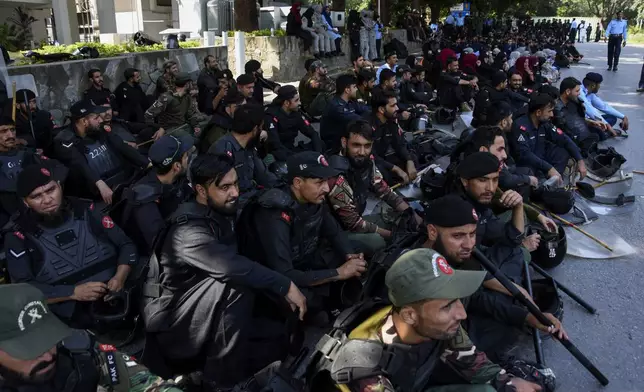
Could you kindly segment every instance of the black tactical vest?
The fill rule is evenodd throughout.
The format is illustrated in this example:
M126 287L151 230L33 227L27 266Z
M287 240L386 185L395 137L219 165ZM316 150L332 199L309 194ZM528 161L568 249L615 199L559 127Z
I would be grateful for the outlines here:
M125 171L121 159L113 152L112 147L100 138L96 140L92 139L85 139L85 156L89 166L96 173L111 187L125 182Z
M90 226L89 217L89 211L75 208L72 217L68 218L61 226L52 228L41 225L35 225L35 230L23 228L30 245L36 248L41 256L40 269L36 274L35 280L40 283L52 285L74 285L89 281L106 282L113 277L116 271L118 251L112 244L105 239L94 234Z
M0 154L0 191L5 192L15 192L18 174L22 171L22 166L25 155L25 150L16 150L16 151Z

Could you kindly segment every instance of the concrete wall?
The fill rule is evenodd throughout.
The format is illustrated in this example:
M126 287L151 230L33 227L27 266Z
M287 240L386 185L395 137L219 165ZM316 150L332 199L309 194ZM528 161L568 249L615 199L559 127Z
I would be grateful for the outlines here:
M153 94L156 80L161 73L160 69L165 61L172 59L178 61L181 70L192 74L195 81L205 56L214 55L219 61L220 67L227 68L227 51L225 47L205 47L201 48L166 51L158 51L124 55L119 57L63 62L48 64L41 64L8 68L10 76L31 74L34 78L40 107L44 109L56 109L67 110L72 104L80 99L84 91L88 86L87 72L92 68L103 69L105 86L111 90L115 89L123 80L123 72L130 67L140 69L142 74L142 88L149 94Z
M304 45L302 40L296 37L245 37L246 47L245 53L246 61L253 59L260 61L264 72L266 76L277 81L283 82L299 80L305 72L304 65L306 59L311 58L312 54L304 51ZM343 51L347 56L327 58L321 59L331 71L338 68L351 66L349 39L343 36L342 43ZM407 35L405 30L389 30L383 34L383 47L380 51L384 51L384 44L388 43L392 38L396 38L405 44L410 54L420 51L421 45L417 43L407 41ZM228 67L232 70L236 69L235 58L235 42L234 38L228 38Z

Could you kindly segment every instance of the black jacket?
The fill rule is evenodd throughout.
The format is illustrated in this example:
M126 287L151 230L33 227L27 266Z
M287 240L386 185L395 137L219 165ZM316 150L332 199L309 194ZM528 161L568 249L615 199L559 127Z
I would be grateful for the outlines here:
M114 108L118 113L118 117L124 120L139 123L145 123L145 118L144 113L149 107L151 103L140 85L130 86L127 82L123 82L118 85L114 92Z
M280 86L279 84L265 78L260 75L255 75L255 81L252 101L253 99L254 103L264 106L264 90L265 88L273 92L275 88Z
M197 80L198 94L198 99L197 99L199 111L206 114L211 115L213 114L216 108L213 108L212 103L214 98L217 94L219 89L219 82L215 77L213 72L205 67L201 72Z
M312 149L323 154L323 144L319 134L315 130L307 119L299 112L285 113L280 106L274 105L269 105L266 110L265 126L268 133L268 152L272 154L279 161L286 161L288 157L295 153L295 140L300 132L311 140Z
M218 304L227 296L228 290L236 290L240 288L269 291L283 297L287 294L291 281L284 276L238 254L236 240L231 219L195 201L190 201L180 205L169 220L171 225L159 245L151 263L158 259L159 269L159 284L163 287L159 297L153 299L146 304L143 312L147 333L161 332L172 333L172 340L164 343L163 351L169 353L179 353L181 358L197 356L205 345L212 337L212 331L220 321L217 316L220 312Z

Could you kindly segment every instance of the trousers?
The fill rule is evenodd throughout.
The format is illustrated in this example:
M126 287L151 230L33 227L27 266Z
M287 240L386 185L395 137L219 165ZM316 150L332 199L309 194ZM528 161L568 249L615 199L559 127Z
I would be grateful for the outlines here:
M376 34L375 30L369 30L368 33L369 51L368 56L369 54L369 57L365 57L365 60L373 60L377 58L378 56L376 48Z
M369 39L369 32L364 28L363 27L360 31L360 52L362 56L366 59L370 59L369 57L370 49L369 44L370 46Z
M619 58L621 53L622 37L621 35L610 35L608 43L608 67L617 67L619 62Z

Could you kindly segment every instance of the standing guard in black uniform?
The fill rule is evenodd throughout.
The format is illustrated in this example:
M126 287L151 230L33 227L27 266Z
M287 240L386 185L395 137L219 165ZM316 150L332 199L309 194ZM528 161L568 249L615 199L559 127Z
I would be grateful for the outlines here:
M287 85L279 88L277 95L272 104L267 107L265 111L265 122L268 134L268 152L272 154L276 160L285 162L291 155L298 151L311 150L322 153L324 149L322 141L318 133L300 111L301 103L297 89L293 86ZM309 143L300 142L296 147L295 140L300 132L311 140Z
M250 343L250 333L256 336L266 332L265 326L252 317L254 302L261 292L274 296L277 303L287 302L299 310L300 319L306 311L306 299L290 279L238 254L233 223L237 212L239 192L234 160L224 155L200 155L192 162L190 170L195 199L182 204L168 220L167 228L160 233L150 263L150 271L144 290L146 301L143 313L147 335L143 359L154 373L166 375L203 370L204 391L228 391L254 373L280 357L289 344L280 339Z
M61 130L54 139L53 149L54 157L70 168L70 174L66 183L69 191L73 192L75 196L95 199L99 195L105 203L111 204L115 186L127 183L136 168L141 169L145 168L149 165L149 161L112 131L111 127L103 124L100 115L106 111L106 107L96 106L87 101L82 101L73 105L70 110L72 121L69 125Z
M53 311L65 322L76 328L89 328L96 322L92 317L93 302L107 300L124 290L129 274L139 261L136 247L110 217L102 214L90 201L64 198L62 188L46 166L36 164L25 168L19 175L17 185L17 196L23 198L28 210L16 219L10 233L6 235L4 247L8 269L12 282L32 284L41 290L47 297Z
M258 155L256 148L260 142L264 115L263 108L257 105L247 104L238 108L233 119L231 132L218 140L209 150L209 154L224 154L234 159L238 178L240 192L243 205L258 187L271 188L277 184L277 177L272 173L268 171L265 165Z
M54 124L52 115L47 111L38 109L35 94L32 90L22 89L16 91L16 98L17 108L15 122L16 120L16 136L20 144L24 144L29 147L41 149L49 154L54 135Z
M120 223L132 240L136 243L139 250L150 250L156 236L163 226L165 221L191 193L186 177L190 155L193 150L193 139L187 136L178 136L166 135L154 143L149 150L148 155L153 167L144 177L123 192L126 203Z
M33 149L26 148L16 142L16 130L13 122L10 117L0 117L0 227L4 227L11 215L24 208L24 204L16 195L16 186L19 173L26 167L32 164L38 163L46 165L54 177L58 181L63 182L67 175L68 169L54 160L50 160Z
M300 152L287 160L289 186L268 190L256 196L244 209L240 217L237 230L240 248L249 257L262 263L291 279L294 283L303 288L308 299L309 307L318 310L335 310L340 306L340 290L342 286L332 283L358 277L367 269L362 255L355 254L347 237L330 211L325 199L329 191L328 179L339 175L338 171L329 166L324 156L315 152ZM323 257L323 252L319 242L325 239L335 252L329 259Z

